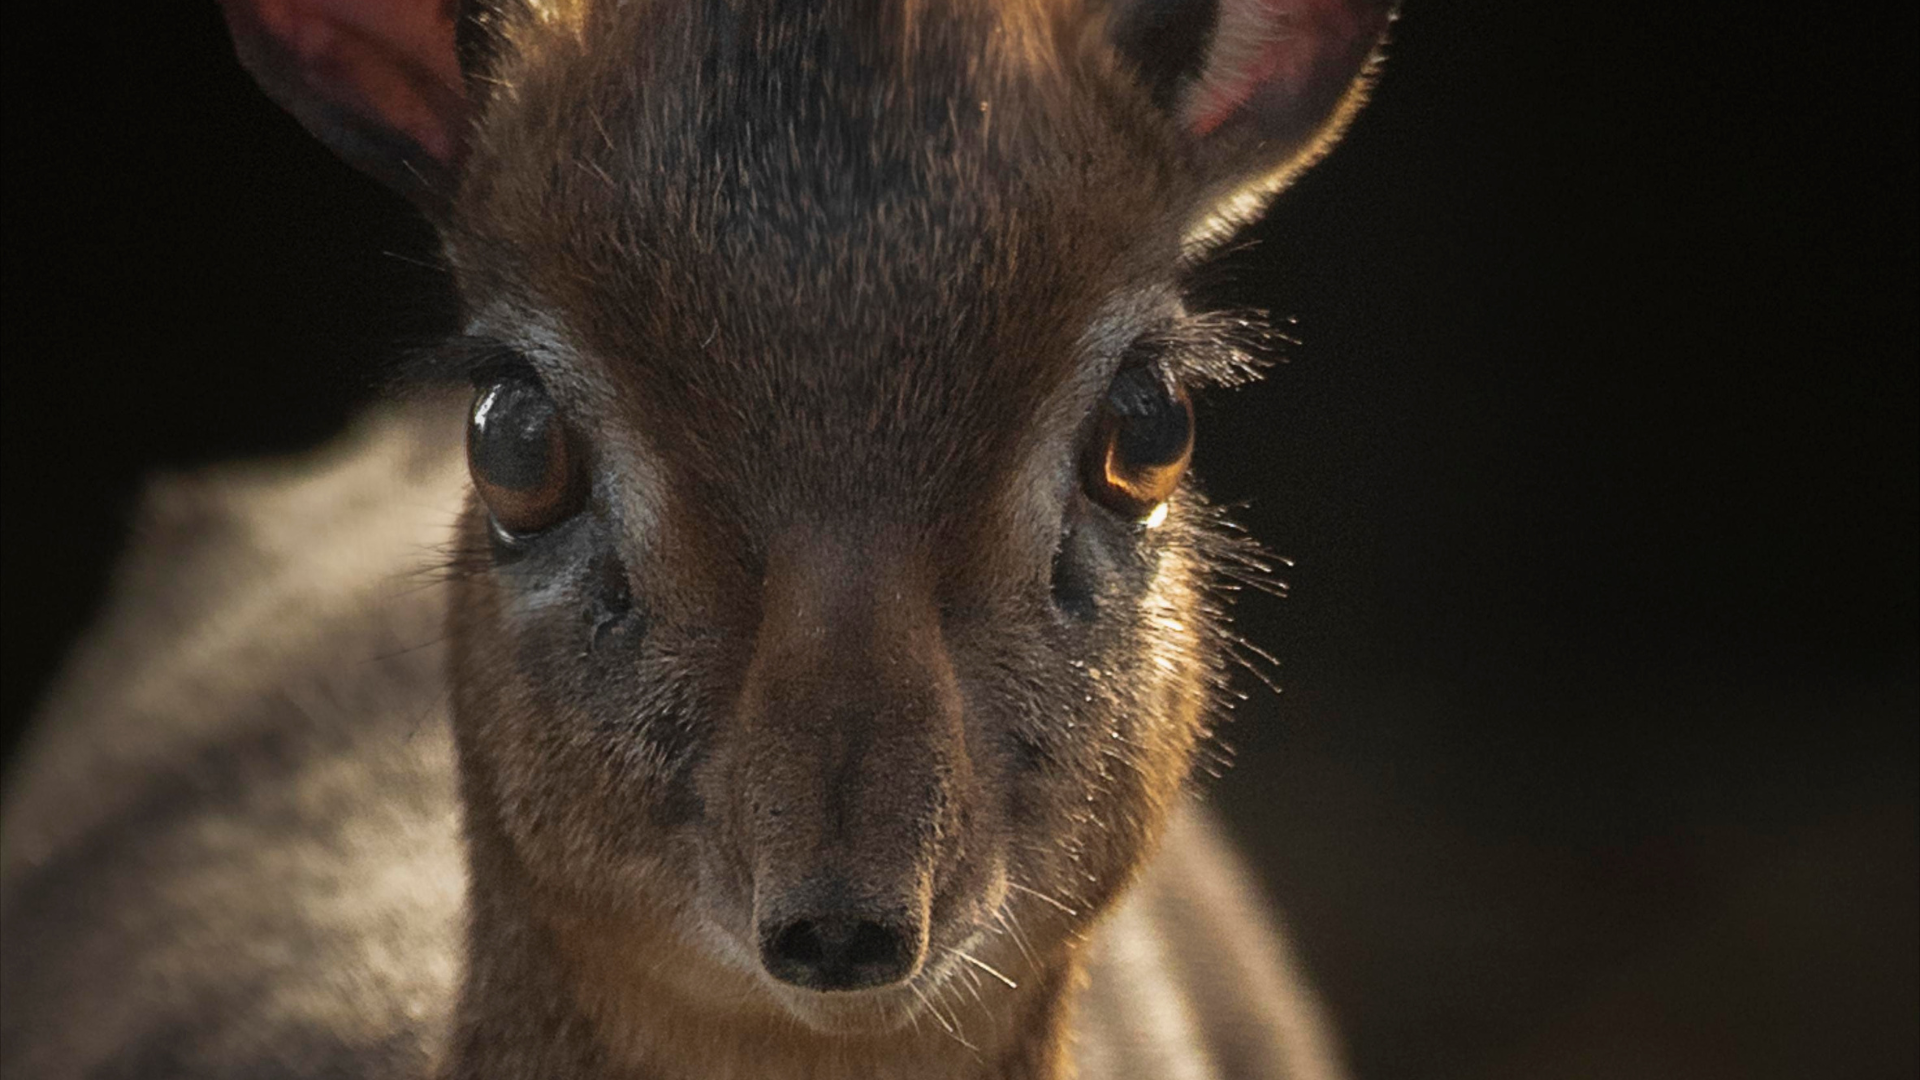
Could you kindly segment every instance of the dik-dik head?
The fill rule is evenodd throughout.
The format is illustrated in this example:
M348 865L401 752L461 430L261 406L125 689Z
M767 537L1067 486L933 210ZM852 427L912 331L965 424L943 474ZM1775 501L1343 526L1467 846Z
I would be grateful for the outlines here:
M1190 394L1245 374L1231 320L1188 310L1181 281L1206 252L1326 146L1356 105L1389 11L1370 0L1141 0L1119 3L528 1L481 4L228 1L236 36L273 91L349 156L413 193L439 222L467 322L456 351L477 387L467 437L473 483L452 616L453 697L480 882L510 878L582 962L611 974L713 987L830 1029L902 1023L919 988L962 962L1012 970L1018 944L1044 956L1068 946L1139 867L1182 789L1225 677L1225 638L1208 586L1226 542L1185 470L1195 437Z

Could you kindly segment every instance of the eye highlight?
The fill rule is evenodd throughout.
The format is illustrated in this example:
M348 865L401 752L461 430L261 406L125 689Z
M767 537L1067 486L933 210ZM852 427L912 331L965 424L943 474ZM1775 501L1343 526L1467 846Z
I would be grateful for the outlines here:
M583 493L578 458L555 404L535 378L516 374L494 379L480 387L470 414L467 443L468 464L475 487L499 528L512 538L544 531L572 515L579 507Z
M1147 364L1123 369L1110 384L1082 464L1083 483L1088 496L1114 512L1132 519L1153 518L1174 492L1191 459L1194 436L1192 403L1184 389L1157 365Z

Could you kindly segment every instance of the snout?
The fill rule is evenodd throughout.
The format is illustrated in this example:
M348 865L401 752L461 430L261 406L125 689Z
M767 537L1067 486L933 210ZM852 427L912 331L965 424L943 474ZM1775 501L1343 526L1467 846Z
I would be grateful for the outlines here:
M964 808L975 801L960 692L942 635L938 611L916 562L876 557L815 538L806 544L786 545L768 567L761 623L734 719L737 742L727 801L752 890L752 932L764 971L782 983L815 991L845 992L884 988L912 978L925 962L935 895L951 884L967 847Z
M757 926L761 961L767 973L783 983L815 991L854 991L884 988L907 980L919 971L927 949L928 919L924 904L918 910L851 899L843 886L802 890L811 901L796 903L784 898L769 905Z
M838 767L757 769L748 802L761 806L747 833L755 854L752 863L751 935L765 973L781 983L813 991L840 992L882 989L911 979L921 968L929 946L936 896L955 885L953 852L938 837L955 832L945 808L949 793L940 779L911 764L871 754L843 756ZM800 780L808 775L833 777L831 785Z

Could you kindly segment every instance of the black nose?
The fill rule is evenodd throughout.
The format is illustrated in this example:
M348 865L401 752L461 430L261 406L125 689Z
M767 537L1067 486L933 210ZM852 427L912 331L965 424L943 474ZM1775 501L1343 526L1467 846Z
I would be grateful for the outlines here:
M761 953L764 966L774 977L789 984L820 991L848 991L880 987L899 982L911 973L917 951L915 937L904 927L877 919L839 914L820 914L762 926Z

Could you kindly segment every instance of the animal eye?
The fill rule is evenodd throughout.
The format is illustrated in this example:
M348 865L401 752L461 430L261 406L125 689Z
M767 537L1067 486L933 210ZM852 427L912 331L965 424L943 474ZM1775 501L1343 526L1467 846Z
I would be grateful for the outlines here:
M477 490L499 527L512 537L536 533L559 523L578 509L582 494L577 457L556 407L537 379L515 374L481 386L470 414L467 444L468 465Z
M1191 459L1194 430L1192 405L1184 389L1154 364L1125 368L1115 377L1108 390L1082 467L1084 487L1091 498L1117 513L1132 518L1149 518L1173 493Z

